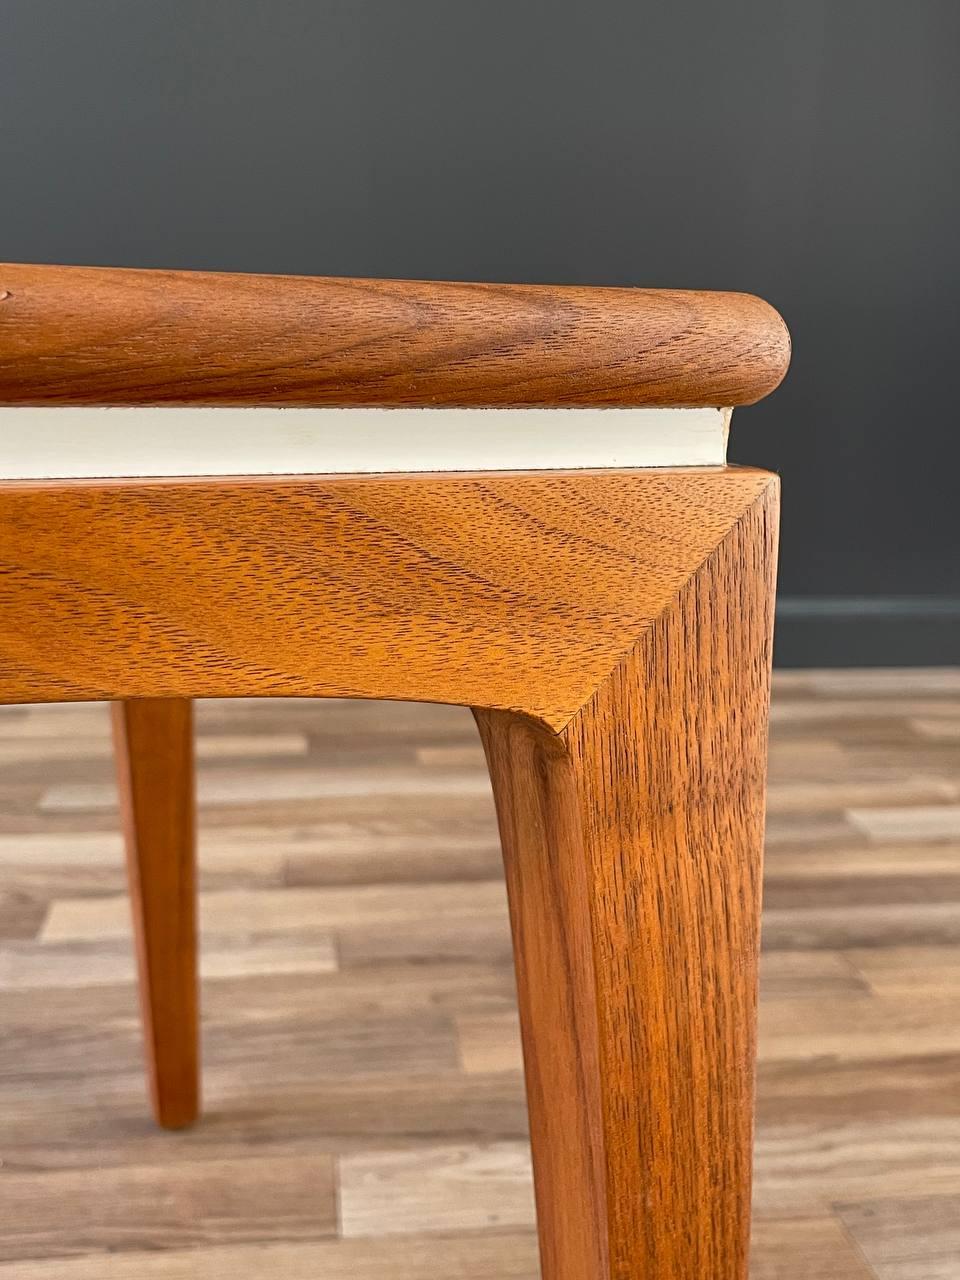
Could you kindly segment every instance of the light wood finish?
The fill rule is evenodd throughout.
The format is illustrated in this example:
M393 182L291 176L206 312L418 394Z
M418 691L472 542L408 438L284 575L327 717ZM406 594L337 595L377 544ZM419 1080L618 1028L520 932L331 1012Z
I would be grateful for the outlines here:
M776 534L776 493L769 488L691 577L637 646L560 735L505 712L477 712L498 805L516 952L544 1278L745 1276L749 1220L756 989L769 669Z
M0 583L0 700L7 702L92 698L247 696L363 696L450 702L523 711L559 731L588 701L730 531L777 481L751 468L619 472L146 482L122 481L0 485L0 538L7 568Z
M3 1180L5 1254L27 1260L55 1251L57 1235L64 1230L73 1237L78 1252L96 1255L137 1246L137 1241L163 1234L171 1248L216 1245L225 1239L231 1241L331 1237L336 1231L334 1162L329 1155L300 1156L295 1173L300 1195L287 1197L283 1219L275 1215L263 1191L278 1174L288 1180L294 1171L289 1160L214 1159L209 1161L171 1160L163 1169L114 1166L93 1180L85 1168L7 1173ZM40 1196L58 1203L58 1221L38 1223L34 1210ZM189 1201L189 1215L178 1207Z
M922 807L915 812L909 825L905 826L903 808L899 806L865 809L858 807L850 812L850 820L873 839L881 842L892 841L901 842L912 834L931 839L960 839L960 804L948 805L940 804Z
M194 855L194 780L191 702L181 699L153 699L113 704L113 720L119 783L120 808L126 841L130 895L136 939L146 1057L154 1112L159 1125L176 1130L192 1123L197 1116L199 1096L199 1067L196 938L196 885Z
M951 1280L957 1272L960 1259L960 1198L955 1195L931 1196L918 1199L909 1196L865 1204L854 1203L838 1205L838 1216L849 1232L854 1235L866 1260L875 1265L882 1280Z
M448 1280L533 1280L536 1268L536 1246L529 1233L499 1233L488 1236L453 1235L305 1242L297 1244L261 1244L189 1250L90 1255L47 1262L18 1262L9 1270L0 1265L2 1280L110 1280L233 1280L251 1275L279 1280L419 1280L429 1277Z
M400 926L420 918L424 905L424 890L413 882L385 892L380 885L327 886L313 890L276 888L268 900L250 891L223 889L208 907L207 923L224 936L234 930L241 936L252 935L268 922L283 929L331 929L346 915L355 925ZM42 932L45 941L55 941L123 937L128 935L127 913L121 901L87 901L80 899L58 903L48 914ZM478 885L457 880L432 890L431 900L437 915L444 919L456 918L467 919L473 912L482 912L503 905L503 890L498 881L485 880ZM488 788L477 788L477 794L485 795ZM270 918L264 918L264 911L269 908Z
M117 813L99 802L66 811L42 802L55 788L82 783L93 797L110 784L109 715L103 705L0 708L0 894L19 908L0 923L0 1151L0 1206L0 1258L1 1280L383 1280L534 1280L538 1273L509 932L492 798L476 784L487 774L470 716L461 709L393 702L283 701L197 704L201 793L200 900L205 929L206 1119L178 1135L158 1134L145 1117L130 926ZM765 896L776 912L761 964L753 1280L954 1280L960 1178L960 1052L957 1041L958 949L927 931L931 906L960 918L960 843L918 831L877 845L865 829L845 825L835 797L868 779L960 781L960 743L932 741L912 725L917 698L927 700L926 719L957 696L958 671L778 673L770 763L772 787L808 780L807 805L777 816L765 863ZM339 1190L347 1170L353 1223L367 1234L344 1238L332 1214L331 1177ZM419 794L396 795L381 778L402 771L421 780ZM330 770L345 780L338 794L315 795L311 781ZM462 1171L469 1190L473 1227L458 1226ZM526 1206L523 1226L496 1221L503 1206ZM277 781L247 799L243 790L255 772ZM436 782L452 772L463 788L448 794ZM917 803L904 790L903 829Z
M789 335L777 312L751 295L689 291L335 279L0 264L0 404L152 404L517 405L637 404L728 406L756 401L780 383L789 361Z
M412 1151L347 1154L340 1160L339 1199L342 1237L347 1238L367 1236L417 1234L427 1230L482 1230L493 1218L500 1227L528 1226L535 1218L527 1142L509 1141L485 1144L444 1145L433 1149L422 1146Z

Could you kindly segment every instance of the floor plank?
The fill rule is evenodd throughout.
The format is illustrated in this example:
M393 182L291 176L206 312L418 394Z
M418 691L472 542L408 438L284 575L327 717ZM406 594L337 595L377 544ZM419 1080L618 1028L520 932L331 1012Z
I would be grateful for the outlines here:
M276 1239L313 1239L337 1233L334 1163L328 1155L308 1157L250 1158L177 1163L160 1166L96 1168L29 1173L6 1173L1 1181L4 1212L0 1224L0 1259L6 1261L71 1252L98 1253Z
M960 840L960 805L944 805L926 806L886 806L874 808L853 808L848 811L849 820L871 839L878 842L898 842L908 840Z
M433 1276L447 1280L537 1280L539 1273L534 1232L516 1233L479 1233L451 1236L433 1234L372 1240L341 1240L300 1244L260 1245L90 1256L60 1260L0 1265L0 1280L138 1280L242 1280L248 1277L274 1277L278 1280L405 1280L420 1280Z
M857 1204L839 1204L837 1214L866 1257L873 1265L879 1280L955 1280L960 1271L960 1195L919 1197L895 1200L883 1199Z
M815 1217L760 1219L755 1223L751 1242L751 1265L750 1280L875 1280L875 1275L841 1221L831 1213Z
M344 1157L340 1162L339 1178L341 1229L345 1238L413 1232L534 1226L535 1219L528 1144L500 1142L479 1146L441 1146L408 1151L376 1151Z

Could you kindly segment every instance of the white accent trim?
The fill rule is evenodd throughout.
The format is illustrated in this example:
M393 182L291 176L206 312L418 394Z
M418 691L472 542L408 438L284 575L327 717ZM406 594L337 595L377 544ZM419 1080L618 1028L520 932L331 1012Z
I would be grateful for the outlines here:
M466 408L70 407L0 407L0 479L28 479L452 471L481 471L724 465L730 410L715 408Z

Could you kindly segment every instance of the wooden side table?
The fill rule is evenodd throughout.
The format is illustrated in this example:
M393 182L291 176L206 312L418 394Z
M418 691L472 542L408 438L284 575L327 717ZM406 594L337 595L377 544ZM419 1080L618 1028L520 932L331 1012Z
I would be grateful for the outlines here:
M191 1123L199 1105L191 698L262 696L405 698L473 707L493 780L506 866L522 1024L543 1273L546 1280L743 1280L749 1220L757 956L771 622L777 523L777 478L724 463L730 409L769 393L786 372L790 344L780 316L760 300L740 294L289 278L12 265L0 268L0 583L0 702L113 699L149 1065L157 1120L171 1128Z

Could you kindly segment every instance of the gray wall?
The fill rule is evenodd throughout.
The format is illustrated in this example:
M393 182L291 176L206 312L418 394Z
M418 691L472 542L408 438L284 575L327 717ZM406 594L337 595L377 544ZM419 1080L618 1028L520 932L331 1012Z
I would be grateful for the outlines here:
M795 337L795 359L789 381L770 401L735 416L733 457L779 469L785 484L779 660L792 663L960 660L960 520L956 495L960 440L952 381L960 340L960 4L955 0L742 0L735 2L364 0L0 0L0 257L20 260L316 273L733 288L760 293L783 310Z

